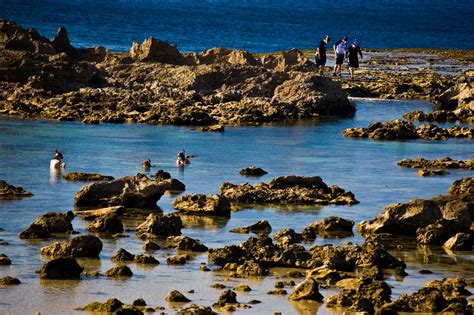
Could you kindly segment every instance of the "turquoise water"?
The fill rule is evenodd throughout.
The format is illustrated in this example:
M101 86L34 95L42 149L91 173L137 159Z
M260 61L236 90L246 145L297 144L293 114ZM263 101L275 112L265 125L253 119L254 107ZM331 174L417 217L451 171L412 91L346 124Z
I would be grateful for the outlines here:
M183 234L200 240L211 248L244 241L248 236L227 232L232 228L251 224L261 219L269 220L274 232L287 227L298 231L313 221L333 214L359 222L370 218L379 213L384 205L396 202L405 202L414 197L426 198L445 193L454 180L474 174L465 170L450 170L451 174L443 177L422 178L416 175L416 170L397 167L396 160L416 157L435 158L447 156L458 159L474 158L471 140L424 141L377 141L366 139L357 140L344 138L340 133L347 127L364 127L374 120L383 121L399 117L405 112L417 109L429 111L432 104L419 101L387 101L358 99L356 117L346 120L308 121L293 125L276 125L257 127L226 127L225 133L206 133L184 127L131 124L116 125L112 124L88 125L80 123L0 118L0 178L34 193L32 198L15 201L0 201L0 226L7 231L0 232L0 238L11 244L0 248L14 263L8 267L0 266L0 276L16 275L24 284L13 288L0 288L0 313L30 313L39 310L47 314L69 312L92 301L116 297L127 303L138 297L144 297L149 304L167 306L163 298L170 289L188 290L194 287L196 294L188 294L196 303L208 305L217 300L218 291L209 287L211 283L223 280L226 276L197 270L198 265L208 259L203 253L183 267L167 267L165 260L168 255L175 254L174 250L160 250L154 254L163 264L149 269L131 264L135 276L127 281L108 280L103 278L78 281L40 281L34 271L43 263L38 249L52 241L29 242L18 238L18 233L39 215L49 211L66 211L73 209L73 197L83 184L65 181L49 173L49 162L56 148L64 154L68 171L97 172L117 177L141 173L140 162L149 157L155 166L150 173L163 169L186 184L186 193L216 193L224 181L235 183L266 181L281 175L318 175L329 185L335 184L353 192L360 203L354 206L292 207L257 207L232 213L231 220L187 217ZM398 254L409 262L408 275L402 282L388 275L388 281L395 286L394 292L412 291L428 280L449 274L474 275L473 254L447 254L439 248L401 250ZM254 290L247 294L238 293L238 299L244 302L256 298L264 302L242 313L251 314L262 312L305 313L304 309L326 313L324 306L289 303L286 298L265 295L279 276L277 271L264 280L245 280ZM128 233L131 237L117 240L105 239L101 260L81 260L88 270L98 270L103 273L113 265L108 258L121 246L137 254L143 242ZM238 170L251 165L260 166L270 173L257 180L242 177ZM174 155L183 147L187 153L198 155L187 168L175 168ZM165 195L157 203L164 212L173 211L171 205L174 196ZM341 240L317 239L315 243L361 242L361 237L357 236ZM75 230L85 233L86 222L77 217L73 222ZM417 274L417 269L432 269L436 274L423 276ZM143 218L125 221L127 228L134 228ZM423 264L423 255L434 254L432 264ZM332 291L322 289L322 293L326 298Z
M315 49L321 38L327 34L332 38L331 45L338 39L346 35L351 39L358 38L362 47L379 48L424 47L454 49L474 49L474 29L472 23L474 19L474 8L472 0L397 1L381 0L340 0L336 1L314 0L179 0L125 0L103 1L81 0L0 0L0 18L12 19L26 27L34 27L45 36L52 37L61 24L67 28L73 45L84 47L103 45L112 50L125 51L129 49L133 40L141 42L148 36L153 36L177 45L181 51L199 51L213 47L222 47L248 50L254 52L269 52L294 48L303 49Z

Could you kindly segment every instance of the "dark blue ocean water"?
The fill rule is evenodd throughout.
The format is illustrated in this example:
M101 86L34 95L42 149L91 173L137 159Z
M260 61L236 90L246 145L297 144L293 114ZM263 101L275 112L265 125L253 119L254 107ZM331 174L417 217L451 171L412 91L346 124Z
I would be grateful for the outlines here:
M73 45L84 47L103 45L114 51L124 51L129 49L133 40L141 41L148 36L153 36L177 45L181 51L199 51L213 47L223 47L260 52L267 52L293 48L304 49L313 49L322 36L329 34L333 41L345 35L359 40L362 47L382 48L429 47L435 48L474 49L474 0L399 1L379 0L338 0L334 1L316 0L305 1L249 0L113 0L102 1L86 0L0 0L0 17L14 20L26 27L34 27L47 37L53 37L59 25L67 27Z

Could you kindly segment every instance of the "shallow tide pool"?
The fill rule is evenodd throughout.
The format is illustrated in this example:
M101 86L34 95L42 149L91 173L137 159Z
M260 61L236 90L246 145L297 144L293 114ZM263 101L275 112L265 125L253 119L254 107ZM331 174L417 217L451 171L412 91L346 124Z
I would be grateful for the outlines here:
M273 227L273 233L283 228L292 228L299 231L312 222L334 214L358 222L376 216L385 205L396 202L405 202L413 198L428 198L445 193L454 180L473 175L473 171L451 170L448 176L423 178L416 175L416 170L400 168L395 164L400 159L422 157L430 159L448 156L455 159L474 158L472 140L421 141L380 141L344 138L340 133L347 127L366 127L370 122L400 118L403 113L417 109L431 111L432 104L419 101L389 101L356 99L357 113L353 119L308 121L290 125L276 125L257 127L227 127L224 133L205 133L185 127L132 124L116 125L112 124L90 125L73 122L57 122L41 120L24 120L4 117L0 118L0 178L16 186L21 186L33 193L33 197L20 200L0 201L0 227L5 229L0 236L8 245L0 246L0 253L6 253L14 264L0 267L0 277L11 275L19 278L23 284L12 287L0 287L0 314L29 314L39 311L43 314L73 313L75 308L114 297L129 304L136 298L141 297L150 305L164 307L169 314L182 305L170 305L163 299L168 292L176 288L197 304L210 305L217 300L220 291L209 286L217 281L231 287L247 282L253 290L248 293L237 293L237 300L244 303L256 298L263 302L248 309L239 309L236 313L255 314L271 314L277 311L287 314L338 313L317 303L290 303L285 296L266 295L285 270L281 269L271 270L271 275L264 279L226 280L226 273L198 271L199 264L207 261L207 254L198 254L184 266L166 266L166 257L175 254L175 249L162 249L152 253L162 263L154 268L130 264L134 276L128 280L86 277L79 281L40 280L35 272L46 259L40 256L39 249L54 240L36 241L19 240L18 234L38 216L48 211L67 211L73 209L73 197L84 183L67 181L49 172L49 161L57 148L64 154L68 171L96 172L117 177L142 173L140 162L149 157L154 165L148 176L161 168L186 184L186 193L217 193L221 184L226 181L236 183L266 181L281 175L318 175L329 185L337 185L354 193L360 204L354 206L286 207L256 207L234 212L229 220L191 216L184 217L183 235L199 239L210 248L245 241L251 235L228 233L231 228L249 225L261 219L267 219ZM449 275L474 276L473 253L447 253L439 247L418 248L408 246L394 253L407 262L409 276L399 279L387 273L387 282L394 286L392 298L403 292L413 292L427 281ZM78 261L89 271L97 270L103 273L114 265L109 258L121 247L133 253L141 253L143 241L136 239L133 232L128 232L129 238L103 239L104 247L99 259L82 259ZM174 161L176 152L184 148L190 154L198 155L187 168L176 168ZM242 177L238 170L251 165L263 167L269 174L257 179ZM358 234L353 237L341 239L318 238L314 243L363 242ZM173 211L171 204L175 196L165 195L157 202L164 213ZM125 220L125 227L133 229L144 220L144 215ZM84 234L88 223L78 217L73 220L74 229ZM335 293L335 289L320 289L325 298ZM434 273L430 275L419 275L418 269L431 269ZM429 263L424 262L425 255L432 257ZM185 293L193 288L196 293Z

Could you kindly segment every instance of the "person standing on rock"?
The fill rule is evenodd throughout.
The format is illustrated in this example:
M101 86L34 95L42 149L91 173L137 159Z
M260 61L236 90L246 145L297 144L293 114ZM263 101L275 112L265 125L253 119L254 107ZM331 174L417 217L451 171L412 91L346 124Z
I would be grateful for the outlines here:
M54 158L50 161L50 168L51 170L55 170L64 169L66 166L66 164L61 162L62 158L63 160L63 155L57 150L56 149Z
M352 81L354 78L354 73L357 68L359 68L359 61L358 56L360 55L361 60L363 56L358 42L356 38L353 43L347 50L346 55L347 60L348 58L348 64L349 68L350 78Z
M326 37L320 41L320 42L316 51L315 56L315 61L316 65L319 69L319 74L322 75L324 74L326 62L326 48L328 43L330 39L328 35L326 35Z
M343 38L339 40L333 45L333 49L335 54L335 63L333 75L337 75L337 74L342 77L342 65L344 61L346 52L346 47L348 39L347 37L343 37Z

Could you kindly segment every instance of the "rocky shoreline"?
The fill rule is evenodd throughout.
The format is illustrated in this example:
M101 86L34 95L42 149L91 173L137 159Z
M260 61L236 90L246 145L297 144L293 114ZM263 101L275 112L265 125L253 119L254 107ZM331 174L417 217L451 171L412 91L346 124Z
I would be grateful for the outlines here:
M346 96L412 99L419 98L433 100L444 114L426 113L407 114L407 118L417 120L449 121L453 120L472 121L474 108L472 74L468 72L453 75L439 74L430 66L435 58L441 58L442 51L419 52L416 57L423 60L418 67L410 67L410 60L401 52L376 51L372 53L360 71L359 79L340 83L338 79L316 75L316 69L309 55L295 49L280 53L256 55L243 51L215 48L199 53L181 53L174 46L150 37L140 44L134 42L129 52L120 53L110 52L103 47L76 49L70 44L66 30L61 27L53 41L43 37L33 29L23 29L12 21L0 20L1 41L0 46L0 114L32 118L45 118L63 121L81 121L85 123L125 123L130 122L179 125L258 124L301 119L312 119L325 116L351 117L356 109ZM474 59L474 54L468 51L463 55L455 51L446 55L455 65L464 66Z

